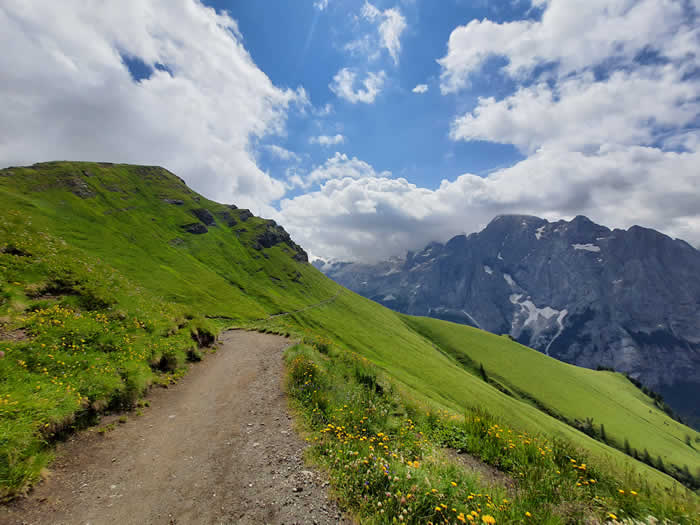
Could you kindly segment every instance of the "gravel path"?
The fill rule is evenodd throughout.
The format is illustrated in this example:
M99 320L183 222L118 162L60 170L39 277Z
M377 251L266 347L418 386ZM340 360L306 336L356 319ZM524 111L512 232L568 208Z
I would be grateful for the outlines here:
M168 389L154 389L149 397L151 405L140 418L131 414L128 421L109 433L81 432L58 447L58 458L47 481L38 486L28 497L0 509L0 524L196 524L261 523L308 524L347 523L326 493L326 484L320 476L303 465L302 454L305 444L293 431L281 385L283 374L282 351L289 341L277 336L241 331L230 331L223 334L217 352L191 368L190 372L176 385Z

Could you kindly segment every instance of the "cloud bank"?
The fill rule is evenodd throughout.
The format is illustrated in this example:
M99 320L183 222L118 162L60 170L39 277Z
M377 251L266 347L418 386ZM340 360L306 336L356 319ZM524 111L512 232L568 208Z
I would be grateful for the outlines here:
M4 79L0 83L0 163L6 165L31 163L44 160L71 159L160 164L181 175L194 189L223 202L236 202L260 212L271 213L269 203L285 195L285 185L257 167L252 145L255 139L284 132L287 114L294 107L309 104L304 90L278 89L250 58L234 20L196 1L124 0L119 2L37 1L6 0L0 7L0 70ZM150 74L137 81L132 77L125 61L136 61Z

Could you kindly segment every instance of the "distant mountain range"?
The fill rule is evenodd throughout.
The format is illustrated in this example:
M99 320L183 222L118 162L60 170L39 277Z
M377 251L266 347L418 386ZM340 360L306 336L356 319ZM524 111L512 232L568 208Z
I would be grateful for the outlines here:
M496 217L482 232L452 237L445 245L434 241L420 251L373 264L315 261L314 265L335 281L360 294L400 312L443 319L470 325L498 334L509 334L517 341L566 362L590 368L605 367L624 372L663 395L667 403L689 423L697 428L700 423L700 252L687 243L636 225L627 230L611 230L580 215L570 221L551 222L534 216L506 215Z

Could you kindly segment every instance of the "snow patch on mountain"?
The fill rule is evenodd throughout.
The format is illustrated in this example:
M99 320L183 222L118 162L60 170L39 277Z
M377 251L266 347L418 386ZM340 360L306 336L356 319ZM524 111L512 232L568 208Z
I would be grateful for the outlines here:
M600 252L601 250L599 246L589 243L585 243L587 244L573 244L572 247L576 250L580 250L592 252Z

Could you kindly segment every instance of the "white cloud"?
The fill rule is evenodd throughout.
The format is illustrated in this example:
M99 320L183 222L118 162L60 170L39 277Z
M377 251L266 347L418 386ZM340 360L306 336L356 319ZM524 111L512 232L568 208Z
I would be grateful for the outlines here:
M311 112L315 115L313 116L322 117L327 116L332 113L333 109L333 108L332 104L328 103L325 104L325 105L319 108L313 108Z
M698 27L680 20L677 3L669 0L632 2L621 0L604 9L601 2L540 1L545 11L541 22L525 21L501 24L478 20L453 32L443 66L441 91L458 93L491 55L507 57L505 72L516 85L514 92L502 99L482 97L473 109L454 118L450 136L454 140L482 140L516 145L528 157L512 166L491 172L486 178L468 173L428 190L387 174L372 176L368 167L352 176L317 177L321 187L298 198L282 200L280 218L294 235L314 253L326 257L372 260L420 247L433 240L445 240L458 233L481 230L497 213L528 213L554 220L583 214L600 223L624 229L638 223L700 245L700 196L697 167L700 163L700 136L696 123L700 113L699 82L692 69L700 52ZM640 63L636 56L643 50L658 57Z
M358 102L371 104L382 90L386 76L383 70L377 73L370 72L361 83L362 87L355 90L355 86L357 74L348 68L342 68L334 77L329 87L336 95L354 104Z
M489 20L474 20L453 30L449 38L447 55L438 61L442 67L441 88L443 93L456 92L468 85L470 75L476 73L488 58L498 56L506 58L505 73L515 78L530 74L539 65L552 64L559 77L610 60L630 62L639 52L655 50L674 58L681 58L696 52L700 27L688 24L684 3L677 0L618 0L612 3L608 0L549 0L532 2L545 8L541 21L526 20L502 23L496 23Z
M398 64L401 47L400 39L402 34L407 27L406 19L397 7L392 8L381 11L373 5L366 1L361 10L361 15L369 21L375 23L379 22L378 30L381 46L387 50L392 58L395 64ZM359 42L364 42L361 47L367 49L367 42L360 40Z
M334 145L341 144L345 142L345 138L342 134L337 134L333 136L323 135L309 138L309 144L317 144L323 146L329 146Z
M544 82L520 88L512 95L498 101L491 97L479 99L477 106L473 111L457 118L452 125L451 137L456 140L483 140L513 144L524 152L531 153L543 145L563 147L576 151L589 151L614 145L651 145L656 142L659 129L669 130L680 129L693 123L700 111L697 82L683 81L681 71L671 65L656 68L643 68L633 72L616 71L605 81L596 81L592 73L565 78L553 87Z
M697 190L697 167L700 163L700 153L663 152L657 149L634 146L593 156L561 150L542 150L512 167L495 172L485 178L466 173L453 181L444 180L436 190L421 188L401 178L393 178L386 172L377 175L370 164L338 154L318 169L317 181L326 180L318 190L281 202L281 210L277 218L303 246L319 256L343 259L375 260L421 247L433 240L446 240L455 234L480 230L496 215L502 213L525 213L538 215L549 219L570 218L581 213L602 224L623 229L638 223L696 243L700 242L700 194Z
M317 0L314 2L314 6L317 10L321 11L325 10L328 6L329 0Z
M284 184L258 169L252 150L252 139L283 132L289 107L309 104L304 90L278 89L253 61L245 48L235 20L196 1L138 0L98 3L67 0L62 2L7 0L0 7L0 69L3 79L0 85L0 163L6 165L58 159L100 160L163 165L182 176L192 187L217 200L232 202L270 213L266 204L285 194ZM146 65L164 64L169 71L154 69L149 78L134 82L119 53L142 60Z
M351 158L344 154L336 152L333 157L329 158L324 164L314 169L310 174L308 178L309 182L314 183L330 179L341 179L348 178L352 179L371 178L388 178L391 174L387 171L377 173L371 165L354 157Z
M421 94L426 93L429 89L427 84L417 84L412 90L413 93Z
M279 159L284 160L290 160L299 161L300 157L295 153L277 145L268 145L264 147L271 153L271 154Z

